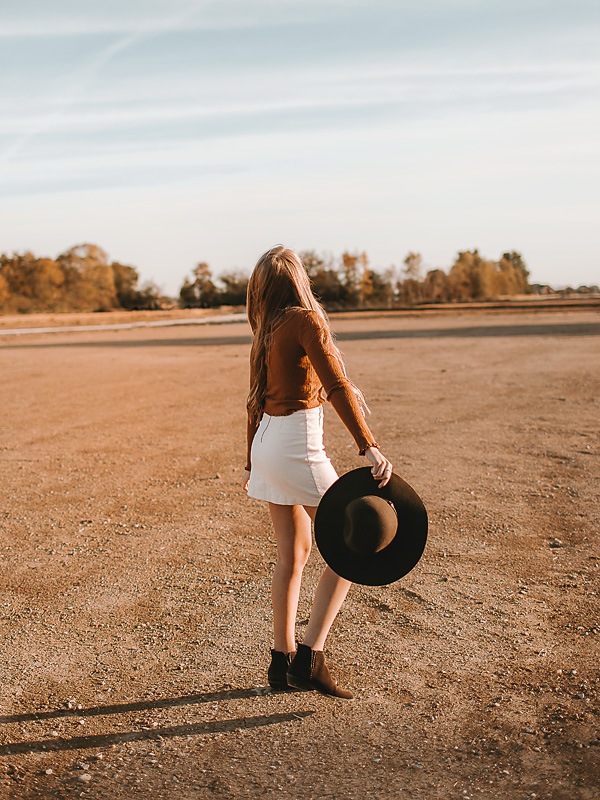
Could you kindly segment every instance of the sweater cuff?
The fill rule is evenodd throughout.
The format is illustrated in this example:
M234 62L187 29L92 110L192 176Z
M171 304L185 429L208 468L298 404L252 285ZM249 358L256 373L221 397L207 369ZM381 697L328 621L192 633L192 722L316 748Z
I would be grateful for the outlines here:
M372 443L367 445L363 449L359 450L359 456L364 456L367 448L372 447L378 449L380 449L379 445L375 442Z

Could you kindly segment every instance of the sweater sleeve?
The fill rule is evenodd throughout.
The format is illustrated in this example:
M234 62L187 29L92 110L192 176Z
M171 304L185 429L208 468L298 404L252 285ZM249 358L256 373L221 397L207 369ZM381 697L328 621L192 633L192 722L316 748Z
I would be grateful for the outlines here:
M366 448L378 446L368 426L352 385L347 377L339 360L327 346L331 341L331 335L325 324L320 320L315 312L307 311L302 316L299 335L300 342L310 361L325 391L327 397L338 415L353 437L359 448L359 454L364 455Z

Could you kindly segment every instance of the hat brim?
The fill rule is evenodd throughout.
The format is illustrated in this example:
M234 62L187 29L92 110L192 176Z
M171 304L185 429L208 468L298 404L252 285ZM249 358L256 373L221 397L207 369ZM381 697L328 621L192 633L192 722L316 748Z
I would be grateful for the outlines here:
M410 485L394 473L387 485L380 489L368 466L350 471L338 479L325 493L318 506L314 523L316 544L325 561L337 575L355 583L374 586L393 583L411 571L422 556L427 539L428 521L426 509L421 499ZM358 554L350 549L344 539L344 522L346 505L354 499L369 495L375 495L393 503L398 517L398 529L392 541L382 550L369 556Z

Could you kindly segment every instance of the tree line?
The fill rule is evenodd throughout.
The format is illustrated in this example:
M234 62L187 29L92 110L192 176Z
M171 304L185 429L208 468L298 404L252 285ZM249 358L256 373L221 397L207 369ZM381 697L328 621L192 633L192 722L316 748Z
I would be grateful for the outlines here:
M248 271L232 271L215 278L208 264L201 261L183 281L177 299L165 297L157 285L149 281L139 286L140 275L134 267L110 260L103 249L91 243L72 247L54 259L36 256L31 253L0 255L0 313L66 312L70 311L149 310L179 306L185 308L208 308L245 305ZM328 256L310 250L300 253L317 295L328 310L402 307L425 303L460 302L506 297L530 292L529 274L522 256L516 252L505 252L498 261L486 259L476 250L460 252L448 272L438 269L425 271L422 257L419 253L409 252L400 266L376 271L365 252L344 252L340 257Z
M423 260L419 253L409 252L404 259L402 268L391 267L381 272L372 268L366 253L343 252L340 258L321 255L311 250L300 253L316 294L328 310L367 308L392 308L427 303L462 302L512 296L531 292L528 270L520 252L505 252L498 261L487 260L476 250L460 252L448 273L440 269L424 271ZM214 281L209 265L202 261L183 282L178 300L181 306L210 308L221 305L244 305L248 275L241 271L221 276L219 285Z
M0 313L11 313L106 311L117 309L140 309L155 310L163 307L164 300L158 287L150 281L138 288L139 272L133 267L110 260L104 250L94 244L82 244L70 248L55 259L39 258L28 252L22 254L0 255Z

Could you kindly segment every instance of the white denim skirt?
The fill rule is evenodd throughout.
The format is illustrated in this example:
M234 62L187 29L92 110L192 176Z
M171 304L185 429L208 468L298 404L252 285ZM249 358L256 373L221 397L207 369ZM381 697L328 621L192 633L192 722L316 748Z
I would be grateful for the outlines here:
M323 444L323 407L319 406L314 408L299 410L285 416L271 416L264 413L252 443L251 454L251 471L248 490L249 497L282 505L296 505L317 506L321 498L338 476L325 452Z

